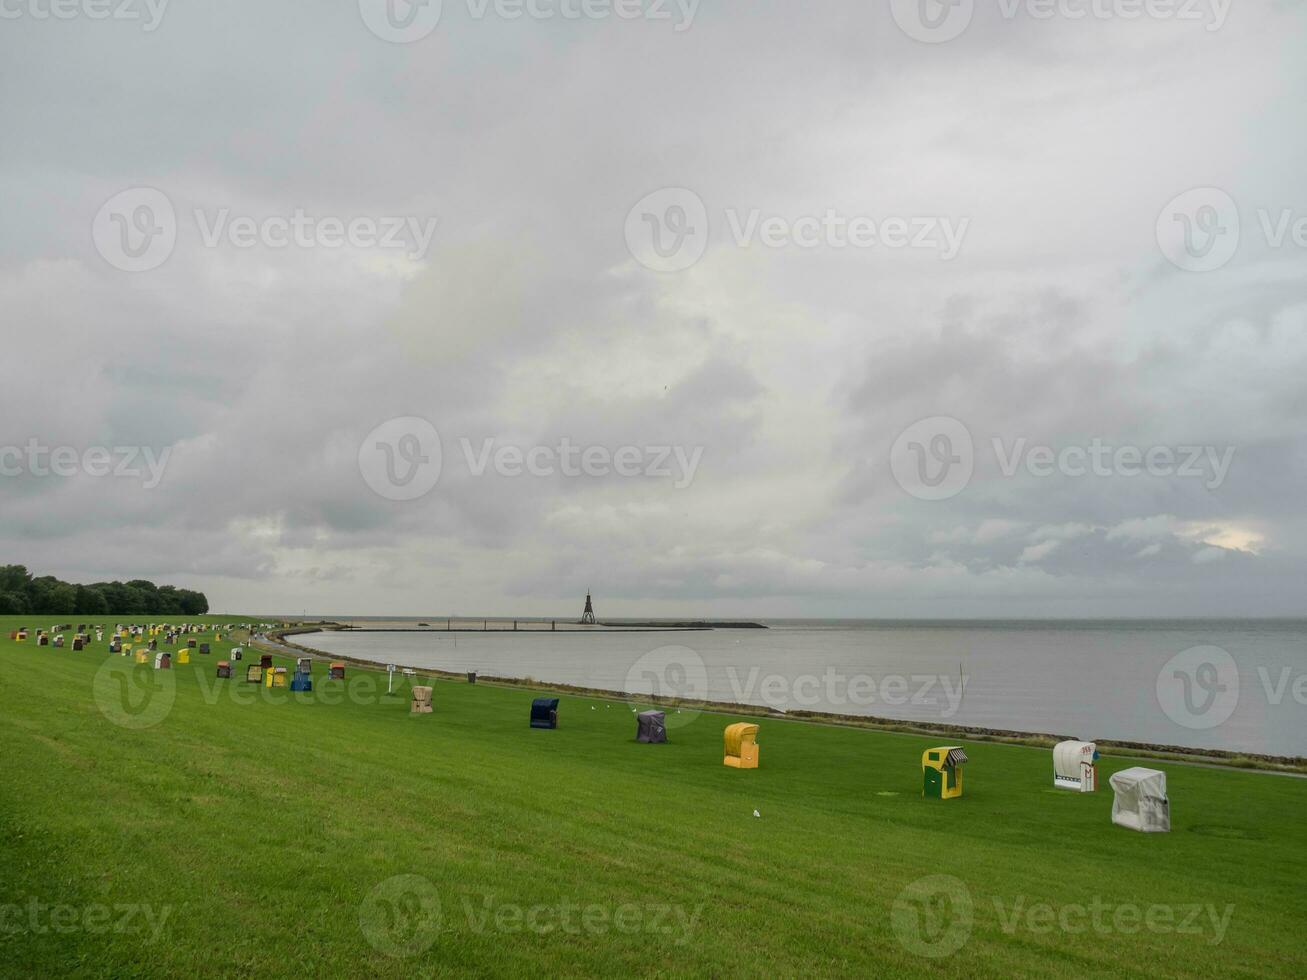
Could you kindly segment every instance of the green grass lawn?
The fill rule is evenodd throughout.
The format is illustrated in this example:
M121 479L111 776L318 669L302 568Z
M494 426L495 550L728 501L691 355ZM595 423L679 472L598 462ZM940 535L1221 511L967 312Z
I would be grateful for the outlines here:
M1298 931L1307 915L1307 784L1297 779L1158 762L1168 775L1174 832L1147 836L1111 826L1108 775L1135 762L1110 756L1099 763L1101 792L1085 795L1052 789L1051 752L1022 746L970 742L962 800L923 800L919 754L941 740L762 719L760 770L739 772L721 765L722 716L669 713L670 744L638 745L629 704L564 696L556 732L527 727L531 691L437 680L434 715L410 716L406 697L384 699L385 677L351 668L345 682L327 682L325 663L315 664L313 695L295 695L213 677L231 643L164 674L109 655L103 643L79 653L8 641L17 624L50 627L56 617L0 617L0 976L314 975L897 976L1303 976L1307 965Z

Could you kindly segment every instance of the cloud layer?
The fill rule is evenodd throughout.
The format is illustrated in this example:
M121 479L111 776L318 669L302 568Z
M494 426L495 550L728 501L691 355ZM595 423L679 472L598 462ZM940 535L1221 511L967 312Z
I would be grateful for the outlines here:
M1307 546L1301 499L1307 468L1307 250L1292 231L1307 214L1307 133L1301 125L1307 11L1300 5L1240 5L1208 20L1034 17L1021 4L981 9L956 40L924 43L901 30L890 4L717 3L671 19L512 19L448 1L432 33L407 45L378 39L360 15L359 5L167 5L153 31L131 21L14 17L1 29L0 290L6 357L0 447L145 447L170 454L157 488L132 475L47 474L12 452L2 460L0 546L6 559L71 580L144 577L206 590L215 608L253 612L567 614L590 587L608 615L891 616L1300 615ZM440 434L441 476L431 493L407 502L376 494L359 470L362 440L388 418L427 418ZM177 242L161 265L138 273L115 267L92 223L114 195L139 186L161 190L173 208ZM1179 269L1160 245L1171 201L1192 188L1215 188L1233 201L1240 232L1232 258L1207 272ZM703 256L680 272L650 270L628 240L631 207L662 187L687 190ZM478 448L632 447L643 455L636 474L474 472L463 444ZM435 220L428 248L336 243L332 221ZM910 478L966 451L971 476L954 494L927 500ZM955 257L894 240L899 218L909 238L930 219L966 229ZM661 446L702 453L688 486L644 466ZM908 438L911 426L939 417L959 422L971 443ZM876 229L862 248L828 239L831 217ZM1195 235L1232 216L1214 199L1190 214ZM101 225L126 243L143 228L131 208ZM309 244L278 243L299 214L315 223ZM770 221L775 237L739 243L739 228ZM677 216L660 210L649 227L674 238Z

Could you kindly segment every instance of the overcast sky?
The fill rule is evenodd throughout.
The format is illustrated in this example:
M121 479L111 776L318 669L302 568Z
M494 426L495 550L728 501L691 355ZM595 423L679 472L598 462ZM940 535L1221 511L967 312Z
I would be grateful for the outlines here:
M76 0L55 18L48 0L0 0L0 301L5 353L0 392L0 559L75 581L143 577L204 590L221 612L576 615L588 587L601 615L1001 617L1005 616L1302 615L1307 552L1303 491L1307 468L1307 4L1188 1L1137 17L1131 0L987 3L631 2L537 0L539 18L479 0L196 3Z

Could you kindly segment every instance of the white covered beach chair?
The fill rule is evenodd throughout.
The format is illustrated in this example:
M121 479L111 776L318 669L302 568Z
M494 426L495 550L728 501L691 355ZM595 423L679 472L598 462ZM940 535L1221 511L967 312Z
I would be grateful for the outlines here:
M1115 793L1112 810L1112 823L1141 832L1170 832L1170 815L1165 773L1142 767L1133 767L1111 775L1109 782Z

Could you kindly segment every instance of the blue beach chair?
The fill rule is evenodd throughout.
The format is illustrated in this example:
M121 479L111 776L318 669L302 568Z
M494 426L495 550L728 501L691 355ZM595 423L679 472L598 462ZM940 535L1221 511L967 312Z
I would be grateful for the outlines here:
M533 700L530 719L530 727L544 729L556 729L558 725L558 712L559 698L538 698Z

